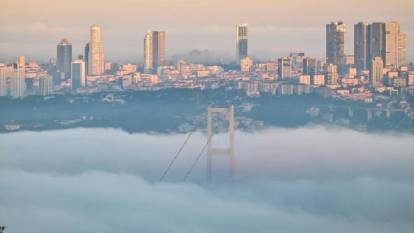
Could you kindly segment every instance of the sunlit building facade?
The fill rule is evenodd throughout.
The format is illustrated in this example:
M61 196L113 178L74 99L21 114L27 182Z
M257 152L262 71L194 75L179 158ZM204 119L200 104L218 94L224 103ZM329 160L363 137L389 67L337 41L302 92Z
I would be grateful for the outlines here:
M88 58L88 74L94 76L100 75L104 74L104 52L103 43L101 39L101 28L97 25L92 25L90 29L89 53Z

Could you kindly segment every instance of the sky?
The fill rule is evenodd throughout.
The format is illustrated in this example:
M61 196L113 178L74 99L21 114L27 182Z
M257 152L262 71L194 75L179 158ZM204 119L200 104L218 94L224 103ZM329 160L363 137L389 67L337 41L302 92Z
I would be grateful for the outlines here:
M278 232L295 233L315 232L326 233L384 233L388 232L411 233L414 226L414 158L411 153L414 148L413 135L367 134L345 129L312 128L284 129L271 128L253 133L236 131L236 180L230 183L225 180L226 174L218 175L217 171L227 169L227 161L218 157L214 158L213 168L215 173L213 185L205 185L205 157L200 160L188 182L180 180L197 155L196 151L205 143L205 134L195 132L165 180L159 181L159 177L177 148L185 139L186 135L129 134L118 129L75 129L38 132L19 132L0 135L0 223L7 226L6 233L32 232L37 233L69 232L172 233Z
M207 49L217 54L229 56L235 55L235 24L245 22L249 24L249 43L251 56L259 58L273 58L297 51L303 51L310 55L318 57L325 55L325 24L334 21L343 21L347 24L346 49L348 54L353 54L353 24L360 21L370 22L395 20L400 22L402 31L408 35L408 54L411 62L414 58L414 40L414 16L412 12L414 0L350 0L344 1L322 0L289 0L252 0L154 0L150 1L132 0L103 1L99 0L60 0L1 0L0 15L0 60L11 59L22 53L30 59L46 59L56 56L55 46L61 38L66 37L73 43L74 54L79 54L88 40L89 27L92 23L101 25L106 57L108 60L138 62L142 62L143 52L143 37L147 30L165 30L167 34L167 56L186 53L193 49Z

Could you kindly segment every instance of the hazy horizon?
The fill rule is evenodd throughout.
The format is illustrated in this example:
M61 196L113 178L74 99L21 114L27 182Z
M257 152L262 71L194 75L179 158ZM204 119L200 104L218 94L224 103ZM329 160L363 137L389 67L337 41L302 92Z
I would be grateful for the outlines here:
M114 2L103 2L95 0L84 2L79 0L63 1L40 0L36 1L22 0L18 1L4 0L0 20L0 60L5 61L13 59L18 55L26 55L29 60L43 61L56 56L56 46L60 39L66 37L72 43L74 56L81 54L88 39L90 24L101 24L106 60L128 62L141 62L143 54L143 38L147 30L165 30L167 34L167 57L188 52L193 49L205 49L230 58L235 55L235 24L245 22L249 24L249 48L251 56L266 59L286 55L290 52L302 51L311 56L320 57L325 56L325 24L334 21L343 21L347 25L346 44L346 54L353 54L353 24L362 21L367 22L396 20L400 22L402 31L408 35L408 61L414 61L414 51L411 46L414 42L414 18L410 13L414 6L414 2L407 0L400 0L379 3L374 0L360 1L352 0L343 2L323 0L307 1L292 0L288 2L276 0L260 0L253 3L247 0L235 1L237 0L221 1L216 0L204 1L178 0L173 2L165 0L145 1L122 0Z

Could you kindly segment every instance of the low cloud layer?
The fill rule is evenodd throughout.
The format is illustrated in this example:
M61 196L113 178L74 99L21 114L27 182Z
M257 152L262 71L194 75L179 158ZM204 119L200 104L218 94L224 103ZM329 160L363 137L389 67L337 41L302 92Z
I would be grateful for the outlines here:
M271 182L265 181L254 185L246 184L217 188L206 188L189 184L150 183L137 176L96 172L72 176L28 173L14 170L1 170L0 175L0 220L9 227L8 232L12 233L23 232L125 232L170 233L179 232L183 233L200 232L277 232L353 232L357 233L374 232L411 232L413 228L414 210L414 187L412 183L375 180L367 178L356 179L344 182L320 183L312 181L284 182Z
M182 182L182 177L196 157L199 150L205 142L205 134L195 133L164 182L158 182L159 177L186 135L164 135L130 134L114 129L77 129L40 132L23 132L0 135L0 223L7 226L6 233L32 232L37 233L70 232L171 233L272 232L303 233L307 232L364 233L378 233L387 232L410 233L414 227L414 158L411 153L414 149L412 135L371 135L343 129L329 129L318 127L298 129L271 129L254 133L236 133L236 177L232 180L227 179L227 159L219 157L214 158L214 171L213 184L205 185L205 156L201 159L190 179L191 183ZM225 145L224 134L215 139L216 145Z

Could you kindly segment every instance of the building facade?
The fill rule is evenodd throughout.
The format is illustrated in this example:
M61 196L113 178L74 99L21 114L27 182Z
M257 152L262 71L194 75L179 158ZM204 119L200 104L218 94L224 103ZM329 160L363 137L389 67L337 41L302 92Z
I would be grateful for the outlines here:
M39 78L39 89L40 95L45 96L47 96L53 94L53 80L52 76L46 75L44 76Z
M236 53L237 59L237 61L240 62L240 60L247 57L248 55L248 25L244 23L242 24L238 24L236 27L236 47L237 55Z
M344 23L342 22L333 22L331 23L326 25L326 51L327 63L337 65L341 69L345 68L346 57L344 47L345 49L345 37L346 27Z
M90 34L88 62L88 75L90 75L95 76L104 74L104 52L103 43L101 39L101 28L97 25L92 25L90 29Z
M372 62L370 73L371 77L371 81L372 87L376 88L379 87L384 86L382 85L383 75L383 69L384 65L383 61L381 57L375 57Z
M354 25L354 59L355 67L360 74L363 71L368 69L367 62L368 43L367 42L367 31L368 27L367 24L363 23L364 22L360 22Z
M24 98L25 96L26 89L25 74L25 68L17 64L13 64L13 74L11 78L11 82L10 93L13 98Z
M85 62L82 60L76 60L72 62L72 71L71 86L73 91L77 90L78 88L82 88L86 87L86 69Z
M367 55L368 65L371 69L371 64L375 57L380 57L382 61L385 61L386 57L386 52L385 41L386 37L385 24L386 23L376 22L369 25L368 28L367 39L368 37L368 53Z
M60 73L64 73L65 78L70 78L71 76L70 72L71 68L72 56L72 47L71 43L69 43L68 39L64 38L58 43L57 48L57 64L56 62L58 72Z

